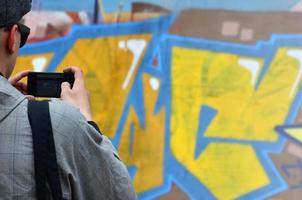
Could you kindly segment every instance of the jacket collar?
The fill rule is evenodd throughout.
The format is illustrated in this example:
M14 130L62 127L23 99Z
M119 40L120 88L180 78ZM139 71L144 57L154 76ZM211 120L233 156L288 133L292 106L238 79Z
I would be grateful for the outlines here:
M8 80L2 76L0 76L0 122L14 110L20 103L26 99L26 97L8 82Z

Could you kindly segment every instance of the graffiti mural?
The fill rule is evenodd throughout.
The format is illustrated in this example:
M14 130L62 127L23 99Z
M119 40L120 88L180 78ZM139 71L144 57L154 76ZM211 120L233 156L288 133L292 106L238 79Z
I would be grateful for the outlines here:
M273 39L266 45L249 46L227 45L204 41L187 40L185 44L181 38L168 38L169 48L163 48L169 50L172 57L165 66L170 66L167 72L169 81L170 99L170 142L172 156L197 178L211 193L209 197L220 199L249 198L247 199L263 198L271 192L276 192L284 187L282 180L278 179L278 174L270 164L267 153L278 151L283 145L283 141L274 130L276 124L281 124L294 116L288 115L288 110L297 109L291 106L300 101L296 95L299 90L296 83L300 78L299 70L300 64L296 56L292 56L301 51L295 46L290 49L290 43L285 47L278 45L283 39L279 38ZM195 197L196 198L209 196L199 190ZM269 63L263 55L265 52L271 52ZM273 88L284 88L281 90Z
M51 72L62 71L64 67L72 65L80 66L83 70L87 86L91 92L94 119L117 148L130 173L136 191L140 199L297 199L302 195L302 133L300 108L302 103L301 77L302 73L302 28L297 25L302 17L302 13L282 12L259 12L263 10L299 10L300 1L279 1L269 8L274 3L244 2L251 7L244 7L235 0L226 2L222 5L217 1L183 1L144 1L140 2L124 1L104 1L97 1L101 14L102 24L73 25L70 30L52 40L45 38L39 42L35 40L21 50L15 73L27 69ZM231 8L239 11L215 10L204 10L199 8ZM243 10L253 10L256 12L243 12ZM73 11L79 11L76 5Z

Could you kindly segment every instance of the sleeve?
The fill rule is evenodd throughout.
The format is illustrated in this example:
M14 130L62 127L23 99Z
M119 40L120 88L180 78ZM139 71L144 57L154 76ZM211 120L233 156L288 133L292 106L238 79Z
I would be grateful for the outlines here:
M76 199L85 199L96 200L100 199L115 200L133 200L137 199L127 168L119 158L117 151L110 141L105 135L101 135L94 126L87 122L80 112L74 108L68 107L68 105L62 106L63 111L53 105L51 116L54 123L53 127L56 133L55 136L56 150L59 155L60 165L62 169L62 176L66 184L70 189L72 197L76 197Z
M78 134L82 136L78 142L82 144L75 144L80 147L78 154L80 157L78 161L82 167L76 171L75 176L71 185L78 185L78 189L84 188L82 192L83 199L92 199L90 195L94 193L95 199L130 200L137 199L129 174L126 167L119 158L118 154L111 142L106 136L99 134L94 127L90 125L86 122L82 121L78 128ZM88 186L89 184L89 189L84 189Z
M88 125L89 124L95 128L99 133L103 135L98 126L94 121L88 121Z

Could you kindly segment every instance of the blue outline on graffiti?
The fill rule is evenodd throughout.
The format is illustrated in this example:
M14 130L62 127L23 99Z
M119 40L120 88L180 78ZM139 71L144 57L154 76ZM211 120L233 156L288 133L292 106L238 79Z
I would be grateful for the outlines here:
M94 25L80 26L82 25L74 25L70 33L65 37L60 38L39 43L30 44L25 46L24 48L20 49L20 55L23 56L35 54L50 53L55 53L55 57L53 58L46 71L51 72L55 70L65 57L72 48L75 42L80 39L85 39L100 38L118 36L138 34L153 34L153 38L148 48L146 55L151 55L152 50L157 43L161 34L165 33L170 25L173 17L169 17L161 17L157 19L150 20L143 22L124 23L116 24ZM147 56L145 56L142 63L146 64L148 60Z
M162 186L143 193L139 195L140 199L152 199L171 190L172 182L176 183L191 199L215 199L214 195L180 163L174 157L171 152L170 145L170 125L171 103L171 50L173 46L178 46L188 48L194 48L257 57L265 59L264 68L257 82L256 90L257 89L266 73L274 56L276 51L279 47L286 46L302 48L302 36L292 35L285 36L279 35L274 35L268 42L260 42L253 46L214 41L198 39L194 39L165 35L174 18L173 16L142 22L109 25L87 26L74 26L72 32L66 37L45 42L29 45L20 50L20 55L27 55L49 53L54 53L54 57L47 67L46 71L51 72L57 68L78 39L89 38L126 35L148 33L152 33L153 37L149 45L127 99L113 142L115 146L119 146L120 141L130 108L134 108L140 120L141 126L145 127L144 107L141 103L144 97L142 78L143 74L146 73L161 79L161 85L160 92L154 113L158 113L162 108L166 108L165 127L164 176L164 182ZM245 141L232 139L210 138L204 138L198 148L202 151L212 142L236 143L250 145L254 147L256 153L271 181L271 184L243 196L239 199L260 199L271 196L286 189L288 187L267 154L272 153L280 153L283 149L286 138L281 136L277 143L265 142ZM285 124L291 124L297 115L298 109L302 103L302 91L300 89L292 105L286 120ZM150 63L155 50L158 51L159 61L159 68L150 67ZM137 170L136 166L130 166L131 175L134 176Z
M276 131L280 134L287 138L288 139L298 144L298 145L302 145L302 141L299 140L292 136L286 131L289 129L302 129L302 125L284 125L276 127Z
M167 33L168 29L175 18L175 16L168 16L141 22L124 23L118 24L86 26L73 26L72 31L65 37L44 42L27 45L24 48L20 49L20 56L26 56L36 54L34 55L49 53L53 53L54 56L49 64L46 68L46 72L54 72L72 48L76 41L80 39L100 38L118 36L140 34L151 34L152 37L140 66L147 66L149 62L149 59L160 40L160 35ZM142 67L139 67L132 89L128 96L115 136L112 140L113 144L118 147L121 138L123 127L128 115L130 106L133 106L137 113L142 126L144 126L144 108L141 104L143 96L143 91L140 82L140 77L143 72ZM170 190L170 187L167 187L165 183L164 186L149 191L149 196L158 193L162 194ZM137 170L137 166L128 166L132 177L134 176ZM138 89L139 95L135 94L135 89ZM164 190L160 188L165 188Z
M248 0L244 1L238 0L227 0L223 1L219 0L202 0L204 1L196 0L185 0L181 1L173 0L142 0L139 2L145 2L161 6L168 9L172 10L173 12L178 11L192 9L192 8L197 9L223 9L227 10L248 11L269 11L273 10L278 11L288 11L300 2L297 0L268 0L264 2L260 0ZM109 1L103 1L103 8L105 12L109 12L113 13L118 12L118 5L122 2L119 0L113 0ZM123 11L127 12L131 12L131 5L133 2L137 2L137 0L122 0L123 6Z
M170 36L166 35L166 44L162 45L163 50L167 56L164 60L163 66L167 68L165 73L169 76L162 80L167 80L165 87L170 95L171 95L171 61L171 51L174 46L192 49L210 50L216 52L222 52L245 56L259 57L265 60L263 71L259 77L255 91L257 89L267 72L272 60L274 57L279 47L302 48L302 36L296 35L273 35L269 41L261 41L254 45L244 45L233 43L222 42L207 40L186 38L175 36ZM200 148L206 148L209 143L214 142L228 143L247 144L253 146L259 159L272 183L267 186L242 196L238 199L262 199L271 196L287 189L288 187L273 163L269 157L269 153L279 153L283 150L286 139L282 135L276 143L271 142L251 141L231 139L213 138L204 138ZM295 99L292 104L285 122L288 124L293 123L299 109L302 103L302 91L300 87ZM195 195L191 188L194 183L190 181L186 182L182 181L186 186L190 194L197 199L202 197L204 199L210 199L214 197L201 190ZM171 159L172 164L170 165L179 168L177 173L172 173L176 176L185 169L181 169L175 160ZM167 106L168 110L168 116L170 116L171 110L171 97L169 97Z

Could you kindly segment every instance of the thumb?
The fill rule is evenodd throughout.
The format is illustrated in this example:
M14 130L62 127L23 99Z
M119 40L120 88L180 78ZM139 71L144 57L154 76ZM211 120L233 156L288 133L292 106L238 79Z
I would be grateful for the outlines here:
M66 92L72 89L71 88L71 87L69 83L67 82L63 82L61 85L61 94Z
M31 95L26 95L25 97L30 101L34 101L35 99L35 97Z
M69 83L67 82L63 82L61 85L62 92L63 91L72 89L71 88L71 87Z

